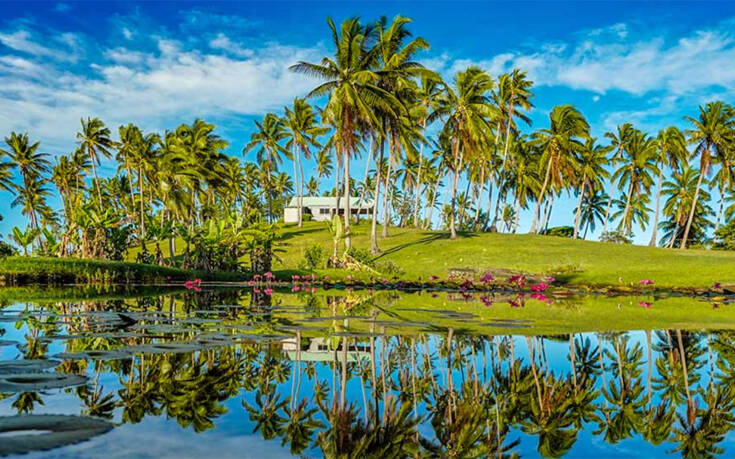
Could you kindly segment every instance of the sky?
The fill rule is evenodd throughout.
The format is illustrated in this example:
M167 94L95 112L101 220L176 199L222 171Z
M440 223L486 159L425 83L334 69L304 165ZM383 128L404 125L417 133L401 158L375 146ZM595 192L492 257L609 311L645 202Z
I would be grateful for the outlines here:
M456 71L477 64L494 76L520 66L535 83L531 130L548 126L548 113L554 105L575 104L588 119L596 137L626 121L652 133L670 125L689 127L684 115L697 116L699 105L717 99L732 103L735 90L735 3L723 2L408 2L139 2L0 2L0 134L28 132L32 140L41 140L41 150L56 156L73 151L81 117L100 117L116 134L118 126L132 121L146 131L163 131L200 117L218 125L217 130L230 144L226 153L239 156L254 127L253 121L269 111L279 113L296 97L304 95L319 82L288 71L289 66L302 60L315 62L332 52L326 18L331 15L337 22L355 15L367 20L402 15L412 18L411 32L426 39L432 48L419 56L419 61L451 80ZM0 234L7 235L12 227L27 224L5 195L0 201ZM555 207L550 225L570 224L576 199L566 195ZM648 243L651 228L637 232L636 242ZM364 168L361 160L351 168L356 177L362 177ZM530 226L530 211L521 218L521 231ZM111 162L102 166L103 175L115 172Z

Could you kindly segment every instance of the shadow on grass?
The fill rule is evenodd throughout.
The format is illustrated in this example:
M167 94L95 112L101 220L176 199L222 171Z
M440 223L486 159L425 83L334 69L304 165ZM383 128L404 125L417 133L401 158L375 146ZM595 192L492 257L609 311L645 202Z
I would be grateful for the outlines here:
M450 240L450 233L440 232L442 233L431 233L420 239L397 245L381 252L374 260L378 260L387 255L395 253L412 246L428 244L429 243L440 240ZM477 234L466 232L457 233L457 242L461 239L477 237Z

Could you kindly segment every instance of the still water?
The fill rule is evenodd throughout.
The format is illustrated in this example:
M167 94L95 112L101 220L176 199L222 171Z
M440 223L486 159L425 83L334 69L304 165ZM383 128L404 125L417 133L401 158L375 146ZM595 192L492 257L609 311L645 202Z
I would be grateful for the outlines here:
M298 292L259 292L231 289L138 293L107 292L101 297L70 291L23 293L20 301L8 295L0 310L0 454L28 453L25 457L491 457L502 456L635 457L735 455L735 330L735 319L727 299L714 301L686 298L542 298L479 296L447 292L425 293L324 291L307 288Z

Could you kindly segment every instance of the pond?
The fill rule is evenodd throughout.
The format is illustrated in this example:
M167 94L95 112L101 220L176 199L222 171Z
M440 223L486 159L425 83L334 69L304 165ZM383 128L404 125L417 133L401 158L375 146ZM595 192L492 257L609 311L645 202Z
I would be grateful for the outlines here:
M0 454L52 457L400 457L573 456L633 457L731 455L735 452L735 391L735 321L730 298L644 297L556 297L445 292L314 290L264 292L231 288L149 291L5 290L0 315Z

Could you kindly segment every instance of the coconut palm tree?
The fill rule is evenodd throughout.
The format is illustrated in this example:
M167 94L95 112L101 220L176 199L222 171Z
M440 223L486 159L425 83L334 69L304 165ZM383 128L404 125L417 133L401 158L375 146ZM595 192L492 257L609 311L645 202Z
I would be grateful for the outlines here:
M96 167L100 165L101 156L107 158L111 158L111 151L116 145L110 137L111 133L110 131L101 120L96 118L81 119L81 131L76 134L80 146L89 157L93 172L99 207L102 209L102 199Z
M281 155L290 155L289 151L283 147L280 143L288 137L283 121L274 114L269 113L264 116L262 122L254 121L257 129L251 136L250 142L243 149L243 154L246 154L258 146L257 157L258 163L262 165L265 179L264 183L265 187L264 193L268 203L269 219L272 223L274 217L273 213L272 196L273 193L271 180L272 172L277 170L277 166L282 160Z
M613 174L611 181L618 183L618 187L624 194L626 203L622 211L615 214L621 217L620 230L624 232L626 236L630 233L632 228L631 207L632 202L641 202L641 194L649 192L653 182L652 173L657 172L655 161L657 150L656 142L646 134L637 130L631 132L623 150L623 155L619 161L621 165Z
M456 239L455 213L457 202L457 187L460 173L466 160L472 157L488 145L492 134L489 120L495 116L495 112L491 105L490 96L494 83L491 77L484 71L477 67L472 66L456 74L453 85L447 85L446 90L437 101L437 110L429 116L429 121L440 117L446 119L441 134L449 138L451 159L449 166L453 172L451 199L451 212L449 218L450 239Z
M597 144L595 138L591 137L586 140L577 160L577 175L581 174L581 179L579 183L579 200L577 205L573 237L575 240L578 236L580 225L584 199L588 188L592 191L597 190L602 187L603 181L609 176L608 172L604 169L604 165L608 163L607 155L611 148Z
M675 241L682 237L687 223L691 208L694 204L694 197L701 172L695 168L685 164L680 171L673 174L671 178L662 184L662 194L668 198L664 201L663 215L668 218L661 227L666 231L661 243L673 248ZM692 227L696 226L697 241L703 233L706 218L711 212L705 203L710 199L709 192L703 189L700 193L703 199L696 202L698 208L695 212L695 222Z
M421 86L416 94L417 98L417 106L421 108L423 112L420 120L422 131L422 137L425 137L428 117L437 101L443 89L441 80L433 76L424 76L421 80ZM422 169L425 163L423 153L425 142L420 142L418 164L416 179L417 186L414 194L413 217L413 223L414 227L418 228L419 222L420 192L419 188L422 181Z
M611 140L611 145L613 149L613 153L610 159L611 166L615 166L620 161L627 146L636 131L631 123L625 123L618 126L616 132L607 132L604 136ZM614 196L614 191L615 181L611 179L609 185L608 199L603 223L602 234L604 235L607 231L612 203Z
M302 227L302 201L304 188L303 179L303 168L301 162L301 156L303 153L304 159L309 160L311 156L310 147L320 148L321 146L317 140L317 137L326 133L327 128L319 125L316 118L316 114L312 107L303 99L297 97L293 103L293 107L285 107L285 113L284 124L287 141L285 145L290 151L295 163L294 172L296 183L296 192L298 196L298 227Z
M324 80L306 96L315 97L328 96L329 98L324 110L330 114L326 117L335 123L336 149L344 164L345 233L349 234L350 216L349 202L350 194L350 157L356 153L358 141L358 127L362 124L368 124L375 129L379 129L380 124L375 114L376 109L391 113L398 104L393 95L378 86L379 76L372 69L377 57L377 52L373 46L373 27L363 27L358 18L351 18L344 21L338 30L332 19L328 17L327 22L332 34L333 45L335 49L333 57L324 57L319 64L300 62L290 67L293 71ZM345 241L349 247L349 238Z
M673 170L678 170L680 166L686 164L687 160L688 152L686 148L686 141L682 132L673 125L659 132L655 141L657 148L657 164L658 172L657 185L656 204L652 235L649 246L655 246L657 242L657 232L659 220L662 178L664 170L667 167Z
M700 166L700 174L694 196L694 202L690 209L690 213L686 225L680 248L685 249L698 201L703 178L707 175L714 158L726 155L733 142L733 130L735 126L735 108L718 100L699 107L700 113L698 118L685 117L694 127L686 132L690 143L696 145L691 158L699 156Z
M545 167L544 180L539 193L530 231L532 233L536 233L542 203L550 186L559 189L563 188L565 182L574 174L574 158L585 148L582 139L589 137L589 125L583 115L574 107L570 105L561 105L553 108L550 114L550 127L538 131L533 134L533 140L541 152L540 166Z
M606 204L608 197L605 193L600 190L593 190L589 193L587 193L584 199L581 203L582 211L581 209L580 224L584 229L582 238L585 239L588 231L590 228L594 232L596 225L596 221L601 223L604 221L606 209Z

